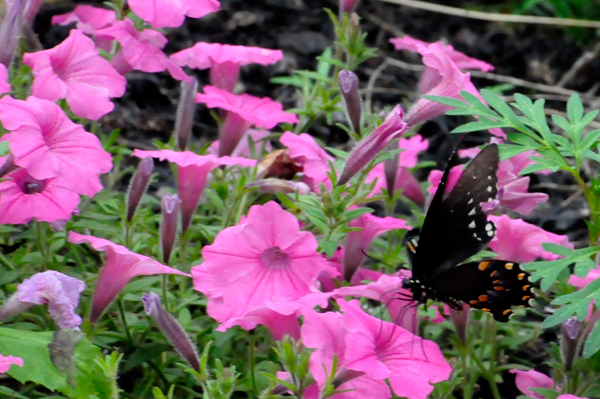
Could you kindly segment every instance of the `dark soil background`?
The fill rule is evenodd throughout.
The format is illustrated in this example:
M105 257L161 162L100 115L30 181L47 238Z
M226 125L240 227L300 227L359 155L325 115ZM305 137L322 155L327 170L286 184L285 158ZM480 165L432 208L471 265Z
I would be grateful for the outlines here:
M368 33L368 44L379 48L379 56L367 61L356 71L361 79L361 87L365 88L368 80L387 56L412 64L420 64L420 55L395 51L388 40L404 33L425 41L443 40L469 56L489 62L496 67L493 73L551 86L557 84L586 50L593 50L595 42L591 41L582 44L563 29L539 25L493 23L461 18L390 4L375 0L361 0L357 9L363 31ZM337 1L309 0L266 0L262 1L222 0L222 11L197 20L188 20L181 28L165 31L170 41L164 52L169 54L191 46L198 41L216 42L279 49L283 50L285 59L272 67L250 66L242 68L240 91L259 96L268 96L284 103L287 109L296 106L296 96L293 89L269 83L272 77L289 75L296 69L314 70L317 56L333 43L333 27L323 7L337 11ZM153 140L167 141L171 135L179 93L179 84L166 74L147 74L134 71L128 75L128 89L126 95L116 101L116 109L102 120L104 131L120 128L123 139L130 147L151 149ZM550 195L549 202L541 205L525 219L555 233L566 234L578 246L586 244L587 230L584 220L589 214L574 182L561 173L548 176L532 176L532 191L543 191ZM373 111L416 99L415 90L420 72L389 65L378 74L372 95ZM420 133L430 140L430 148L422 159L437 161L439 168L444 165L455 142L449 138L449 131L466 120L441 116L422 125ZM68 28L50 25L51 16L72 10L76 4L95 2L60 2L44 4L35 22L35 28L45 49L56 45L68 35ZM600 75L600 60L595 52L562 86L587 94L582 100L592 108ZM205 107L198 106L193 134L196 140L214 140L218 136L215 124ZM310 130L330 146L347 146L348 137L339 128L328 126L323 122ZM509 96L515 92L549 98L546 106L563 112L569 95L537 91L524 87L517 87L504 93ZM483 77L473 77L477 88L499 85L503 82ZM503 384L503 397L517 396L511 377L506 375L509 385ZM475 3L456 0L436 3L458 7L479 6ZM206 71L187 71L196 75L202 84L209 83ZM468 135L467 146L482 142L483 135ZM542 360L533 358L534 354L520 354L538 364ZM427 171L420 171L419 179L426 179ZM491 4L482 0L480 6ZM556 337L547 336L549 342Z

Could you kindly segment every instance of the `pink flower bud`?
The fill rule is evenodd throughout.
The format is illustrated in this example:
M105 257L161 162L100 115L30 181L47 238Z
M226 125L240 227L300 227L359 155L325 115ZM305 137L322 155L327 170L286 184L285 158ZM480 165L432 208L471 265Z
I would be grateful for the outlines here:
M31 4L31 0L15 0L7 4L7 11L0 27L0 43L3 43L0 47L0 63L8 67L12 61L16 46L26 20L26 16Z
M162 305L159 296L152 292L143 293L142 299L144 304L145 312L155 320L158 326L168 340L182 357L197 371L200 369L200 365L196 348L183 328L175 318L166 311Z
M346 107L348 117L353 127L354 131L358 134L360 134L361 127L360 123L361 119L361 99L358 90L359 83L357 75L353 72L348 70L342 70L338 75L338 82Z
M359 0L340 0L340 10L347 13L352 12L356 6Z
M3 164L0 167L0 178L1 178L18 168L17 167L14 162L15 158L13 154L8 154L5 159Z
M582 325L574 315L561 324L562 339L561 340L561 350L565 364L565 369L570 370L578 351L579 338L580 338L582 330Z
M145 192L153 170L154 163L152 157L146 157L141 160L139 164L136 172L131 181L127 197L127 214L126 218L127 222L131 222L142 197Z
M186 151L187 144L190 138L192 130L196 105L195 101L198 88L198 81L194 78L192 78L192 82L181 81L181 93L176 115L175 132L177 139L178 148L182 151Z
M163 257L163 263L167 265L169 264L169 260L174 246L177 234L178 217L180 206L178 194L167 194L162 197L161 203L162 209L161 236L161 241Z
M402 109L398 104L390 113L383 123L373 132L361 140L351 152L346 161L342 174L339 179L338 185L346 184L355 174L372 160L393 140L403 135L409 127L403 120L403 113Z

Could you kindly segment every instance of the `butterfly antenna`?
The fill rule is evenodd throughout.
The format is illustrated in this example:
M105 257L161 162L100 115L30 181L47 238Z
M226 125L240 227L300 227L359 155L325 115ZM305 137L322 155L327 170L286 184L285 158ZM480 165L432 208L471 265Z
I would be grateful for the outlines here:
M366 257L374 261L382 264L390 268L394 269L394 267L382 261L371 256L366 253L364 249L361 249L362 254Z

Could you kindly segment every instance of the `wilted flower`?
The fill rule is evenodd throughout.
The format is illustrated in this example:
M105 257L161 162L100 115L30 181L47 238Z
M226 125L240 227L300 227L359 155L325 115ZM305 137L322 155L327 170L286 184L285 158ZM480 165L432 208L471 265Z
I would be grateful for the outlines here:
M0 320L16 315L35 305L48 304L48 309L58 328L63 328L74 329L78 328L82 321L81 317L73 312L78 305L80 295L86 286L84 282L55 271L48 271L36 274L19 285L16 292L4 303L0 309Z
M308 185L312 191L318 191L321 182L327 187L331 185L330 179L327 173L330 169L329 162L333 162L334 159L317 143L313 137L308 134L304 133L297 135L291 132L287 131L280 137L280 142L288 148L287 153L293 162L291 166L293 169L300 168L303 175L302 181ZM295 172L300 174L300 169Z
M518 389L526 396L538 399L544 399L544 396L535 392L530 390L530 388L542 388L551 389L556 388L552 379L544 374L534 370L533 369L526 371L511 369L510 372L516 375L515 381Z
M408 124L404 122L402 108L398 105L392 110L383 123L373 132L361 140L349 154L340 177L338 181L338 185L346 184L355 174L378 155L393 140L398 138L404 134L408 128Z

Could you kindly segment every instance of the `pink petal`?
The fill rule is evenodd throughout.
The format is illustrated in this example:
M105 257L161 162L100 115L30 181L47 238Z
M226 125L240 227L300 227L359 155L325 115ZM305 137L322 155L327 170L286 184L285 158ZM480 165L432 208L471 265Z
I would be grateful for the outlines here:
M11 356L2 356L0 353L0 373L5 373L9 370L11 365L19 365L17 366L23 367L24 363L22 359L17 357Z
M545 397L530 390L530 388L543 388L552 389L554 386L552 379L542 373L535 371L536 370L523 371L515 369L511 369L510 372L517 375L515 381L518 389L525 395L535 398L542 399Z
M9 83L8 82L8 72L6 67L2 64L0 64L0 94L7 93L11 92L11 87Z

